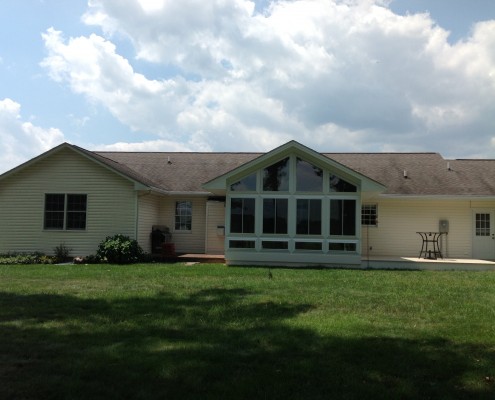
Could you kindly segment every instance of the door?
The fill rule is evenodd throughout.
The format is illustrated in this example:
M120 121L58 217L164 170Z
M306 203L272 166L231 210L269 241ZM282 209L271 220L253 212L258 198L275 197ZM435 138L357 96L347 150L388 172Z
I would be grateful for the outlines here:
M495 228L494 210L475 210L473 213L473 258L480 259L495 259L495 235L494 226Z

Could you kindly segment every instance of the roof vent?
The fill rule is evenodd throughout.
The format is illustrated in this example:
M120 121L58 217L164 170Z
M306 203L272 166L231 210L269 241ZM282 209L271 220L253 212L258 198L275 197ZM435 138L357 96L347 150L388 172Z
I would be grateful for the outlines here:
M450 171L452 170L450 166L450 162L447 162L447 170Z
M404 170L403 173L404 178L407 179L408 177L408 175L407 170Z
M172 164L171 159L170 161L170 156L168 156L167 164L168 162L168 164Z

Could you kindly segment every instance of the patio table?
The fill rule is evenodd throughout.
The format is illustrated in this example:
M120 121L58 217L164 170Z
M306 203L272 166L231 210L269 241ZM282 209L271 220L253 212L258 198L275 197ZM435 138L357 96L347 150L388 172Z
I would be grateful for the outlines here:
M440 250L439 244L439 240L443 234L446 234L446 232L415 232L420 235L422 240L422 245L420 253L418 258L432 259L436 259L439 257L443 259L443 256Z

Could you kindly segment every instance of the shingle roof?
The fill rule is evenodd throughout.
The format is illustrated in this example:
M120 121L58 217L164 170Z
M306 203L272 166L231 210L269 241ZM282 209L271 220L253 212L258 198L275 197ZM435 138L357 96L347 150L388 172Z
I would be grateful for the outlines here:
M396 195L409 195L432 196L438 195L455 196L465 195L482 196L495 196L495 160L447 160L437 153L322 153L326 156L386 186L385 194ZM165 191L191 192L205 192L201 185L252 160L264 153L247 153L145 152L97 152L92 152L100 161L141 182ZM408 178L403 178L405 170Z

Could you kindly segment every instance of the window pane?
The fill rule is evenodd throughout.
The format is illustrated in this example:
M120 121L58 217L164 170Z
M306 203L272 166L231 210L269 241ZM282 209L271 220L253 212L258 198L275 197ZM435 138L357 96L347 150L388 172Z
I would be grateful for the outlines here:
M255 199L247 198L232 198L231 200L230 233L254 233L255 227Z
M330 200L330 235L345 235L354 236L356 231L356 214L355 212L356 200Z
M338 176L336 175L330 175L329 179L330 181L330 191L333 192L357 192L357 187L354 185L344 180Z
M296 176L296 190L304 192L322 192L323 188L323 170L297 157Z
M250 198L252 199L244 199L243 216L243 233L254 233L255 229L255 199Z
M230 240L229 243L229 248L246 249L254 249L255 247L255 241L245 240Z
M289 191L289 158L286 158L268 167L263 170L263 191Z
M254 173L250 175L231 185L230 188L231 191L256 191L256 173Z
M262 247L263 249L282 250L287 250L288 248L288 242L276 241L262 241Z
M175 220L175 230L179 230L190 231L192 228L192 201L176 201Z
M321 200L317 199L297 199L296 224L296 234L321 234Z
M329 243L329 250L332 251L336 251L355 252L356 250L356 244L354 243Z
M231 209L230 228L231 233L242 233L242 215L243 203L243 199L233 198L231 200Z
M87 199L87 195L75 194L67 194L67 218L66 229L86 229L86 217Z
M361 221L362 225L369 225L376 226L377 224L377 205L373 204L366 204L362 206L362 208Z
M295 249L298 250L322 250L322 243L320 242L296 242L295 245Z
M65 198L65 194L46 194L45 199L44 229L64 229Z
M263 233L270 234L276 233L281 234L287 234L288 204L288 199L263 199Z

